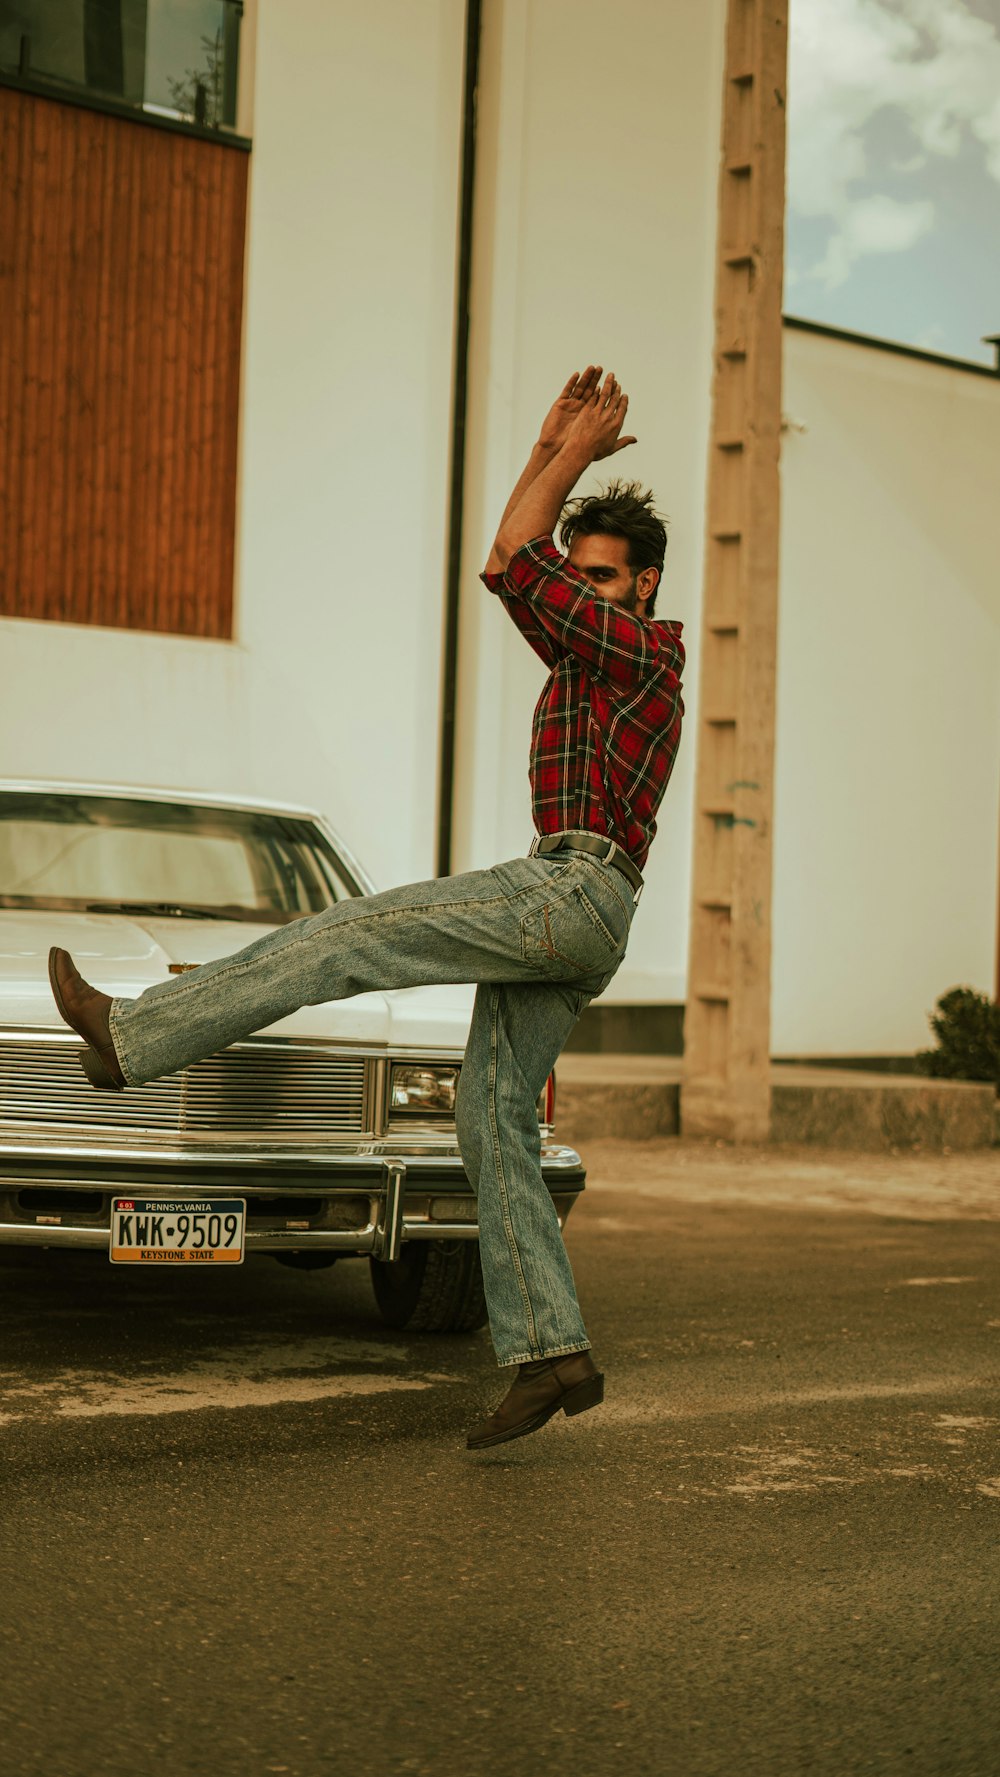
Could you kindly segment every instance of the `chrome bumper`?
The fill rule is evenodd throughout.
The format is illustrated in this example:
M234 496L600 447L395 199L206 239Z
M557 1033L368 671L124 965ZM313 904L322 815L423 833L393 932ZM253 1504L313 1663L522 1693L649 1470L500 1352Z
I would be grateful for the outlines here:
M326 1251L394 1259L408 1240L477 1240L476 1204L456 1148L443 1146L433 1153L393 1153L376 1143L368 1153L323 1154L255 1149L99 1151L94 1144L45 1149L31 1142L0 1142L0 1244L105 1249L109 1240L111 1196L132 1193L189 1196L193 1191L247 1198L246 1252L268 1253ZM542 1151L542 1172L562 1225L585 1182L583 1164L573 1149L551 1145Z

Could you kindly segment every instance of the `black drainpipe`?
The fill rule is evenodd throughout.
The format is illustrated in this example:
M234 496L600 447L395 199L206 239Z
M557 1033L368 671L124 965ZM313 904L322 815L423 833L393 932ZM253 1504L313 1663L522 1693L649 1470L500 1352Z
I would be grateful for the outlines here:
M477 95L481 30L482 0L467 0L465 56L461 188L458 252L447 562L446 566L436 865L437 876L448 875L452 868L452 848L459 611L462 551L469 338Z

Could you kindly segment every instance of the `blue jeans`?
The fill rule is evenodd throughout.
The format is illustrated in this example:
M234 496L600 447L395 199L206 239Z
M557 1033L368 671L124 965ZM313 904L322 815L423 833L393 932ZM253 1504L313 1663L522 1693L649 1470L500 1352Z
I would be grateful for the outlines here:
M536 1100L586 1002L605 988L624 955L634 905L629 885L616 869L584 854L565 851L544 857L516 859L486 870L396 888L372 897L344 900L323 912L276 929L237 953L150 988L136 1000L114 999L109 1020L123 1076L134 1085L170 1074L277 1021L299 1008L365 992L436 983L479 983L458 1096L457 1135L465 1169L478 1200L481 1254L492 1340L501 1365L581 1350L589 1346L556 1213L542 1178Z

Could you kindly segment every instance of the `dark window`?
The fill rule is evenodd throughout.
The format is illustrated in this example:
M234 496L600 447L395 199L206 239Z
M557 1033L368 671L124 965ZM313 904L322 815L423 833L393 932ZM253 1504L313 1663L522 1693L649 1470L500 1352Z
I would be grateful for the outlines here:
M240 33L243 11L242 0L5 0L0 15L0 68L6 76L47 83L204 128L235 131L237 124Z

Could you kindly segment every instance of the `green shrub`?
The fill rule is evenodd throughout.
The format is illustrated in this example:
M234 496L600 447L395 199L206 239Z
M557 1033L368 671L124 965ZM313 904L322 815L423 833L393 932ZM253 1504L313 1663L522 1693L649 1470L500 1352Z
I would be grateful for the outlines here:
M946 992L937 1002L937 1012L929 1018L931 1027L938 1042L938 1048L917 1053L917 1064L922 1072L940 1077L993 1082L1000 1092L1000 1004L967 987L958 987Z

